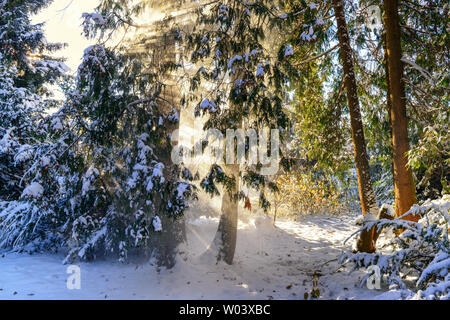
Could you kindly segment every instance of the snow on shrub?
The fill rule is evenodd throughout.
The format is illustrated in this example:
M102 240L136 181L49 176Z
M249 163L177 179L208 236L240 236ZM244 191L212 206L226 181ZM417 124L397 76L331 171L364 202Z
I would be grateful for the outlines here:
M25 188L22 194L22 197L37 198L41 197L44 192L44 190L42 186L38 183L36 182L34 182Z
M58 235L53 233L51 229L47 228L49 224L49 216L38 207L28 202L20 201L0 201L0 248L9 248L19 252L25 251L30 253L45 250L53 251L61 240Z
M162 230L162 223L159 217L157 216L155 216L152 221L152 223L153 227L156 232L161 232Z
M389 240L382 248L383 253L370 253L342 254L338 261L342 264L353 264L352 271L374 265L379 267L382 275L385 276L391 290L397 287L411 293L409 296L415 299L450 299L450 250L448 233L449 229L449 221L450 195L445 195L440 200L428 200L421 205L414 205L404 216L411 214L421 215L421 219L417 222L401 220L402 216L393 220L382 219L368 224L357 232L377 226L378 230L389 227L395 230L404 230L400 235ZM409 276L414 277L414 291L408 290L405 280ZM361 281L361 285L365 284L371 274L367 274Z
M286 45L284 53L284 56L287 57L292 56L294 53L293 49L291 45Z

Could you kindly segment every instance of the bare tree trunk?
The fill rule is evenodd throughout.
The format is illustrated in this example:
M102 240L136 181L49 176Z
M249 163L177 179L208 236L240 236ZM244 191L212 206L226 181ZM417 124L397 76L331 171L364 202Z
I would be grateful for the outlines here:
M382 36L382 41L384 56L383 66L385 70L386 92L386 107L388 115L389 135L391 142L392 143L392 124L391 113L392 109L391 92L389 78L388 58L387 53L386 32L384 32ZM379 214L378 219L394 219L391 217L381 210ZM374 236L374 242L376 243L377 240L382 231L383 230L376 230ZM391 157L391 167L392 175L394 175L392 155ZM389 149L392 154L392 144L389 146Z
M350 112L352 135L360 199L362 211L366 221L371 221L375 220L378 213L378 210L370 176L368 159L359 102L352 58L352 54L346 21L345 14L344 4L342 0L333 0L333 5L338 28L338 35L340 46L340 56L342 63L344 74L344 80L347 96L347 101ZM362 232L357 243L357 250L365 252L375 252L374 236L375 228L370 229Z
M393 155L394 182L395 204L395 216L399 217L410 209L412 205L416 203L416 193L412 173L410 169L407 165L407 153L410 149L407 128L408 123L406 113L406 101L404 84L403 79L403 65L401 61L402 56L401 41L401 34L399 22L398 7L398 0L384 0L384 21L386 32L386 39L390 92L390 98L392 105L390 116L392 121ZM417 217L413 216L409 216L404 219L417 221Z
M239 208L239 199L238 199L240 180L240 164L234 149L235 148L234 139L233 140L232 146L226 145L226 154L231 153L235 155L234 164L224 164L223 167L225 174L229 177L234 179L234 185L231 191L224 190L222 196L221 215L217 232L213 244L218 252L217 255L217 261L225 261L226 263L231 265L233 262L235 252L237 237L238 214ZM242 76L241 71L238 69L231 77L232 83ZM242 129L242 120L238 120L235 129ZM232 101L229 101L231 108L235 107ZM233 150L228 150L229 146L233 148Z
M217 232L215 236L214 243L218 251L217 261L224 261L228 264L232 264L236 247L237 233L238 215L239 203L237 197L239 190L239 172L240 168L239 164L231 164L229 165L225 165L224 171L227 176L235 178L235 186L232 194L225 192L222 197L221 216Z

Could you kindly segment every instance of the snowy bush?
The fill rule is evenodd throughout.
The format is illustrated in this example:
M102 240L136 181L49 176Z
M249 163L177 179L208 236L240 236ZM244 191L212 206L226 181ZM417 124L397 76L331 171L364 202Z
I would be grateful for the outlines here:
M393 287L397 287L404 290L408 290L406 277L414 277L414 297L421 299L450 299L450 250L448 233L450 217L448 213L450 206L450 195L445 195L442 199L425 201L422 205L414 205L404 216L411 214L420 215L421 219L417 222L402 220L401 217L393 220L383 219L367 224L366 229L376 226L379 230L389 227L402 234L392 238L383 246L382 253L367 253L343 254L339 259L341 264L353 264L353 270L368 267L374 265L379 267L382 275L387 277L387 283ZM371 274L367 274L362 280L361 284L365 283Z
M9 201L7 202L0 202L0 248L11 248L15 251L24 251L31 253L41 251L56 251L61 244L62 239L58 233L52 228L51 217L48 213L43 211L38 207L28 202L22 201Z

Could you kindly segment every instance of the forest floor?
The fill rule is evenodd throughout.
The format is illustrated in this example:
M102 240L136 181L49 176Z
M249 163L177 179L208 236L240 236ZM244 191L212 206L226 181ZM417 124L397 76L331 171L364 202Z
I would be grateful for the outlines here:
M271 219L246 217L239 224L237 247L233 265L217 264L207 259L202 254L211 242L217 229L218 219L197 214L188 221L188 242L182 249L176 266L170 270L163 269L158 272L150 262L138 265L107 261L79 264L81 271L81 290L67 290L67 265L62 265L63 255L34 255L10 253L0 257L0 299L221 299L305 299L305 293L310 294L314 277L318 280L317 287L320 293L320 299L400 299L402 294L388 291L382 286L382 290L371 290L358 285L365 272L357 271L350 274L347 269L339 269L337 259L343 250L350 250L352 242L343 243L358 227L354 224L355 216L337 216L315 215L305 216L298 221L279 220L273 228Z

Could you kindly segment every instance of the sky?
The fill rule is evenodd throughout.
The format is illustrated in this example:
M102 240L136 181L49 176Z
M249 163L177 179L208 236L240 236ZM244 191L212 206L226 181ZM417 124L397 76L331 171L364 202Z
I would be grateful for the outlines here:
M49 42L56 42L67 43L68 47L58 52L56 55L67 58L66 64L74 73L80 63L85 48L93 44L94 40L88 40L82 35L81 16L83 12L93 12L99 1L97 0L55 0L50 6L32 18L34 23L45 23L44 31Z

